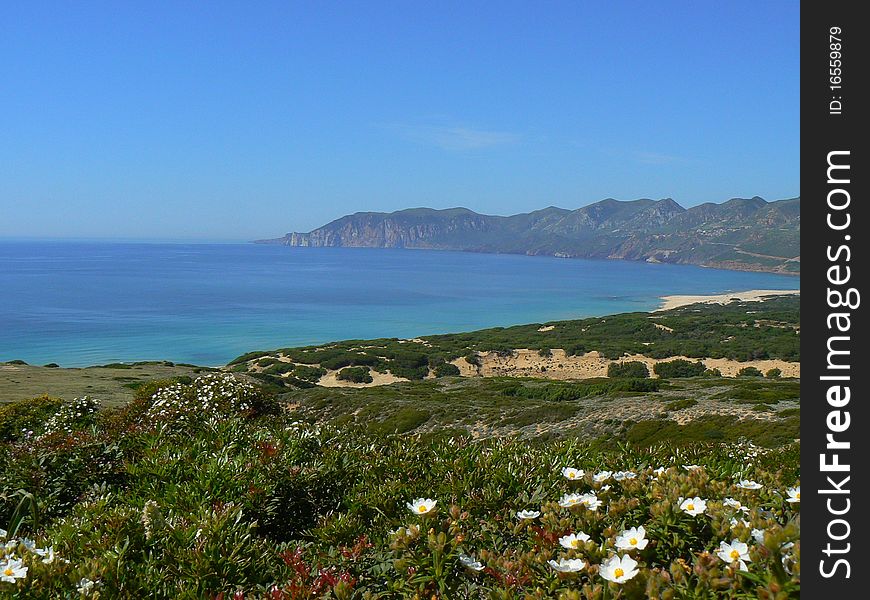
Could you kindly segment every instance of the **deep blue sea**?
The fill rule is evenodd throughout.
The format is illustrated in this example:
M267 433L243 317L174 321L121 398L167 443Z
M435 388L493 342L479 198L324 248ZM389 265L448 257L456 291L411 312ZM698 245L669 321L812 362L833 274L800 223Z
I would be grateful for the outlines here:
M21 359L33 364L58 363L62 366L83 366L110 362L158 359L218 366L247 351L355 338L406 337L651 309L658 307L660 296L674 294L711 294L753 289L797 289L798 277L622 261L588 260L412 250L329 248L316 249L247 244L163 244L64 242L0 242L0 361Z

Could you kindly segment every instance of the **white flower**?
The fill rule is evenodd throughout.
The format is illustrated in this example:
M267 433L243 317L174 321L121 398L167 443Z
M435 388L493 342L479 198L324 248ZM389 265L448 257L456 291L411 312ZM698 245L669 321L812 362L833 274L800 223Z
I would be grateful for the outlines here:
M797 487L787 489L787 496L788 494L787 502L792 503L800 503L800 486L795 486Z
M8 534L7 530L3 529L0 529L0 538L4 539L6 538Z
M765 531L760 529L753 528L751 531L752 536L758 544L764 544Z
M540 516L540 511L521 510L516 513L518 518L522 520L535 519Z
M750 490L755 490L762 489L763 485L753 480L740 480L736 485L740 488Z
M602 483L607 480L611 478L613 472L609 471L601 471L593 475L593 481L596 483Z
M745 513L749 513L749 508L745 506L739 501L733 498L728 497L723 501L723 505L739 510Z
M692 498L687 498L681 501L679 508L688 514L694 516L700 515L706 513L706 500L696 497Z
M465 554L460 554L459 559L460 563L466 568L470 570L478 572L484 570L484 565L470 556Z
M559 501L559 506L565 508L569 508L580 504L581 497L580 494L574 493L570 493L562 496Z
M99 583L86 578L82 578L79 583L77 590L79 593L85 596L88 596L92 594L95 588Z
M602 501L598 499L596 495L591 493L587 493L582 495L579 499L579 503L586 507L588 509L592 511L596 511L602 505Z
M36 548L36 544L34 540L27 538L22 538L19 543L24 546L26 550L30 552L34 552Z
M614 480L619 481L636 478L638 476L632 471L618 471L613 474Z
M683 465L683 468L689 471L697 470L703 468L699 465L694 464L691 464L687 465Z
M42 562L46 564L50 564L54 562L55 556L53 546L49 546L48 548L35 548L33 552L42 558Z
M562 475L567 479L572 481L581 479L585 475L585 471L580 469L576 469L571 467L566 467L562 469Z
M662 466L659 467L653 470L654 475L655 473L656 478L666 471L666 468Z
M10 582L14 583L16 579L22 579L27 577L28 567L23 566L21 559L7 559L5 563L0 565L0 581L5 582Z
M642 525L635 528L631 528L623 531L616 537L615 544L618 549L623 550L628 550L635 549L642 550L648 545L649 541L645 537L645 529Z
M561 546L567 549L576 549L581 547L583 543L589 540L590 536L582 532L579 532L560 537L558 541Z
M551 559L547 563L555 570L564 573L571 573L579 571L585 567L586 565L585 561L581 559L568 559L562 558L557 562Z
M748 551L749 551L748 544L735 539L729 544L722 540L717 555L720 559L729 564L738 563L740 570L747 571L746 562L751 562Z
M733 516L730 520L730 524L731 528L735 528L738 524L742 524L743 526L748 528L750 526L750 522L745 519L740 519L739 521L734 517Z
M428 514L434 510L437 503L437 501L429 498L416 498L413 502L405 503L409 510L416 514L423 515Z
M636 568L638 563L628 555L619 556L615 555L601 564L599 572L604 579L612 582L621 584L637 575L639 571Z
M606 484L602 486L601 485L600 490L601 492L605 492L609 490L612 486L608 484Z

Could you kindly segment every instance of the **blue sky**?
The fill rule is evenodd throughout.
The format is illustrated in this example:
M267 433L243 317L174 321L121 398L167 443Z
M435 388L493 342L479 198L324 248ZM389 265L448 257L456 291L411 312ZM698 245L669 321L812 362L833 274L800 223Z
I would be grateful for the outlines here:
M463 206L489 214L514 214L552 205L574 208L605 198L671 197L685 206L756 194L771 200L799 195L799 2L325 2L174 2L22 2L5 4L0 26L3 73L0 96L0 237L81 237L243 240L311 229L349 212L427 206L439 208Z

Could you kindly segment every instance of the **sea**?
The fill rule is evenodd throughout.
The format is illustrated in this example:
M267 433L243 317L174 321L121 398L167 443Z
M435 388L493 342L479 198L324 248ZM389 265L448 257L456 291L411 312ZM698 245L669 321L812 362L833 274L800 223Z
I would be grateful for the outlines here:
M395 337L407 339L423 335L656 309L662 296L677 294L714 294L755 289L798 289L799 277L617 260L589 260L403 249L301 248L241 243L226 244L2 241L0 245L0 361L23 360L31 364L55 363L67 367L149 360L164 360L208 366L219 366L248 351L324 343L335 340Z

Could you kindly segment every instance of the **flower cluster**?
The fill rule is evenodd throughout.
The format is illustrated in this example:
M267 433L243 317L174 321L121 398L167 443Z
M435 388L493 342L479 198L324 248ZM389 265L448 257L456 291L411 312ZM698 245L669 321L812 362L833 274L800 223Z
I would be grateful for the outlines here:
M202 421L215 417L219 418L231 415L248 413L254 410L261 392L254 385L236 378L229 374L211 373L198 377L190 384L178 383L158 389L151 398L151 404L146 413L146 417L154 421L179 422Z
M19 580L24 580L28 577L29 565L35 562L40 562L49 565L58 560L52 546L39 548L34 540L24 537L18 539L14 538L8 539L7 530L0 529L0 540L5 540L0 547L0 582L15 583Z
M92 421L93 417L99 409L99 403L89 397L85 396L63 404L45 423L43 431L40 437L43 438L58 433L62 433L70 435L76 430Z
M487 549L469 550L463 531L464 514L457 505L450 506L444 532L429 528L428 549L444 554L452 544L456 548L458 565L476 581L482 575L491 575L497 582L520 586L534 579L539 559L560 579L594 585L597 577L615 589L641 580L631 597L645 587L647 594L663 586L676 586L689 575L689 559L694 556L696 573L714 590L725 586L737 589L741 586L739 575L753 571L752 565L776 557L786 575L791 575L798 564L795 539L789 539L783 528L753 495L766 487L753 479L738 478L732 482L712 480L702 465L688 464L681 471L660 467L653 469L587 472L575 467L561 468L560 474L572 487L585 483L593 489L586 492L567 491L557 502L544 502L539 510L516 509L512 538L521 541L521 534L531 535L529 558L518 560L516 551L499 554ZM423 560L413 546L424 539L421 526L411 525L393 530L393 547L405 553L399 563L403 568L413 560ZM405 503L411 513L425 517L428 528L437 509L437 499L421 498ZM679 545L703 535L713 538L700 546L685 548L692 553L684 558L674 545L674 535ZM799 485L771 495L793 505L799 502ZM706 498L696 493L667 500L671 490L706 491ZM641 497L652 501L647 512L639 511ZM590 535L577 527L581 522L599 535ZM626 523L628 516L635 521L616 529L614 523ZM623 488L614 494L608 480ZM716 534L728 537L716 541ZM714 491L722 496L710 497Z

